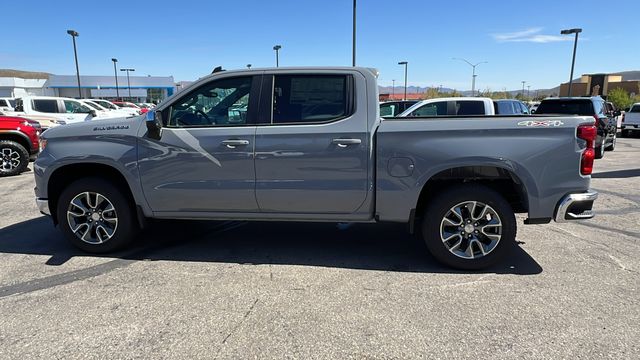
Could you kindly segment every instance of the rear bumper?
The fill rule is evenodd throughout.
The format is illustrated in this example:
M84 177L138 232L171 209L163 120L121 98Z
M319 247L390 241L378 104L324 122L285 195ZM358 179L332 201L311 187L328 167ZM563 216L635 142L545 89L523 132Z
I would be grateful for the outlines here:
M592 210L593 202L597 199L598 193L593 191L589 191L584 193L574 193L564 196L558 204L555 217L555 222L565 222L573 220L583 220L593 218L595 214Z
M50 216L51 216L51 213L49 207L48 199L36 198L36 203L40 212L43 214Z

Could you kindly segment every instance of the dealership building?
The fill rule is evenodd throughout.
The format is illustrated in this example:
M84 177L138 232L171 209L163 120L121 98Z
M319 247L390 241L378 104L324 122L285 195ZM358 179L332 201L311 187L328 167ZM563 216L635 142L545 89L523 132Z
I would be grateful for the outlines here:
M623 76L619 74L585 74L577 81L571 83L571 96L600 96L607 97L610 90L620 88L625 90L634 96L640 92L640 80L632 79L623 80ZM568 96L569 90L569 82L560 84L559 96Z
M145 102L160 101L172 95L177 90L172 76L121 76L117 76L117 86L115 76L86 76L80 75L80 90L82 98L97 98L114 99L119 98L136 102ZM75 98L79 98L77 75L57 75L42 73L25 72L12 70L0 70L0 97L18 97L31 95L38 96L55 96Z

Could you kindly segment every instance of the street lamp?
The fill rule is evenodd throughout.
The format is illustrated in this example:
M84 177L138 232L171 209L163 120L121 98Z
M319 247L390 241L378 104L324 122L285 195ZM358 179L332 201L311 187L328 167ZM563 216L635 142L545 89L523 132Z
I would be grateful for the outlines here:
M279 67L279 50L283 47L280 45L275 45L273 48L274 52L275 50L276 58L276 67Z
M117 94L116 98L119 99L118 79L117 75L116 64L118 60L115 58L110 59L112 60L114 67L114 73L116 88L116 94Z
M399 64L397 65L404 65L404 95L403 100L406 100L407 94L407 74L408 62L406 61L402 61L397 63Z
M395 81L397 80L393 79L392 80L392 99L395 99Z
M356 65L356 0L353 0L353 17L352 42L352 66L355 67Z
M566 35L575 34L572 62L570 76L569 86L568 93L568 97L571 97L572 89L572 82L575 62L576 52L577 48L578 36L582 31L582 29L580 28L575 28L571 29L568 29L560 31L562 35Z
M527 86L527 100L530 100L530 87L532 86L528 85Z
M454 60L458 60L466 62L467 64L471 66L473 70L472 73L472 96L475 96L475 84L476 78L475 69L478 65L486 63L489 63L486 61L484 61L473 64L467 60L463 58L451 58Z
M522 85L522 99L524 99L525 95L525 85L526 81L521 81Z
M131 100L131 92L130 81L129 72L133 72L136 70L131 68L130 68L126 68L124 69L120 69L120 71L125 71L127 75L128 91L129 96L129 100Z
M82 99L80 80L77 53L76 43L75 38L80 35L77 31L73 30L67 30L67 34L68 34L72 37L74 52L75 63L76 69L77 81L79 98Z
M247 69L250 69L252 65L253 64L248 64L246 65Z

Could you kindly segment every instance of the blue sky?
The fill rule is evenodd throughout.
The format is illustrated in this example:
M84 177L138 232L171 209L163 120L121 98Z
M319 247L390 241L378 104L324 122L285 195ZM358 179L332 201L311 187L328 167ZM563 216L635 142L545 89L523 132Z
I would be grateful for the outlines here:
M228 69L243 67L249 62L255 67L275 66L273 44L281 44L280 66L317 65L351 65L351 0L184 1L30 1L24 0L3 3L3 40L0 49L0 67L65 74L75 74L71 40L65 31L72 28L79 32L78 51L81 75L109 75L113 73L111 58L118 57L120 67L134 67L137 75L173 75L176 80L192 80L209 73L214 66L221 65ZM358 0L358 27L357 65L379 68L381 85L390 85L393 78L398 86L403 82L403 68L396 63L403 60L409 61L409 85L442 86L463 90L470 89L471 67L451 57L465 58L472 62L489 61L477 67L477 88L497 90L521 88L523 79L532 89L553 87L568 80L572 48L572 37L558 35L562 28L583 27L578 49L575 74L640 70L640 54L638 20L640 0L600 1L465 1L398 1Z

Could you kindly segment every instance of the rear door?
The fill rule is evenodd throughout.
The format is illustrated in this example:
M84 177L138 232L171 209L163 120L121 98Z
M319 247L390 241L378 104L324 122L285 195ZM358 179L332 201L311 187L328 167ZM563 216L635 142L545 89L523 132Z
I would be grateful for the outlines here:
M325 75L293 72L289 75L265 75L263 114L256 132L256 196L261 212L308 214L353 214L365 203L368 192L369 157L370 146L368 136L366 91L356 91L365 88L365 78L357 72L330 72Z

